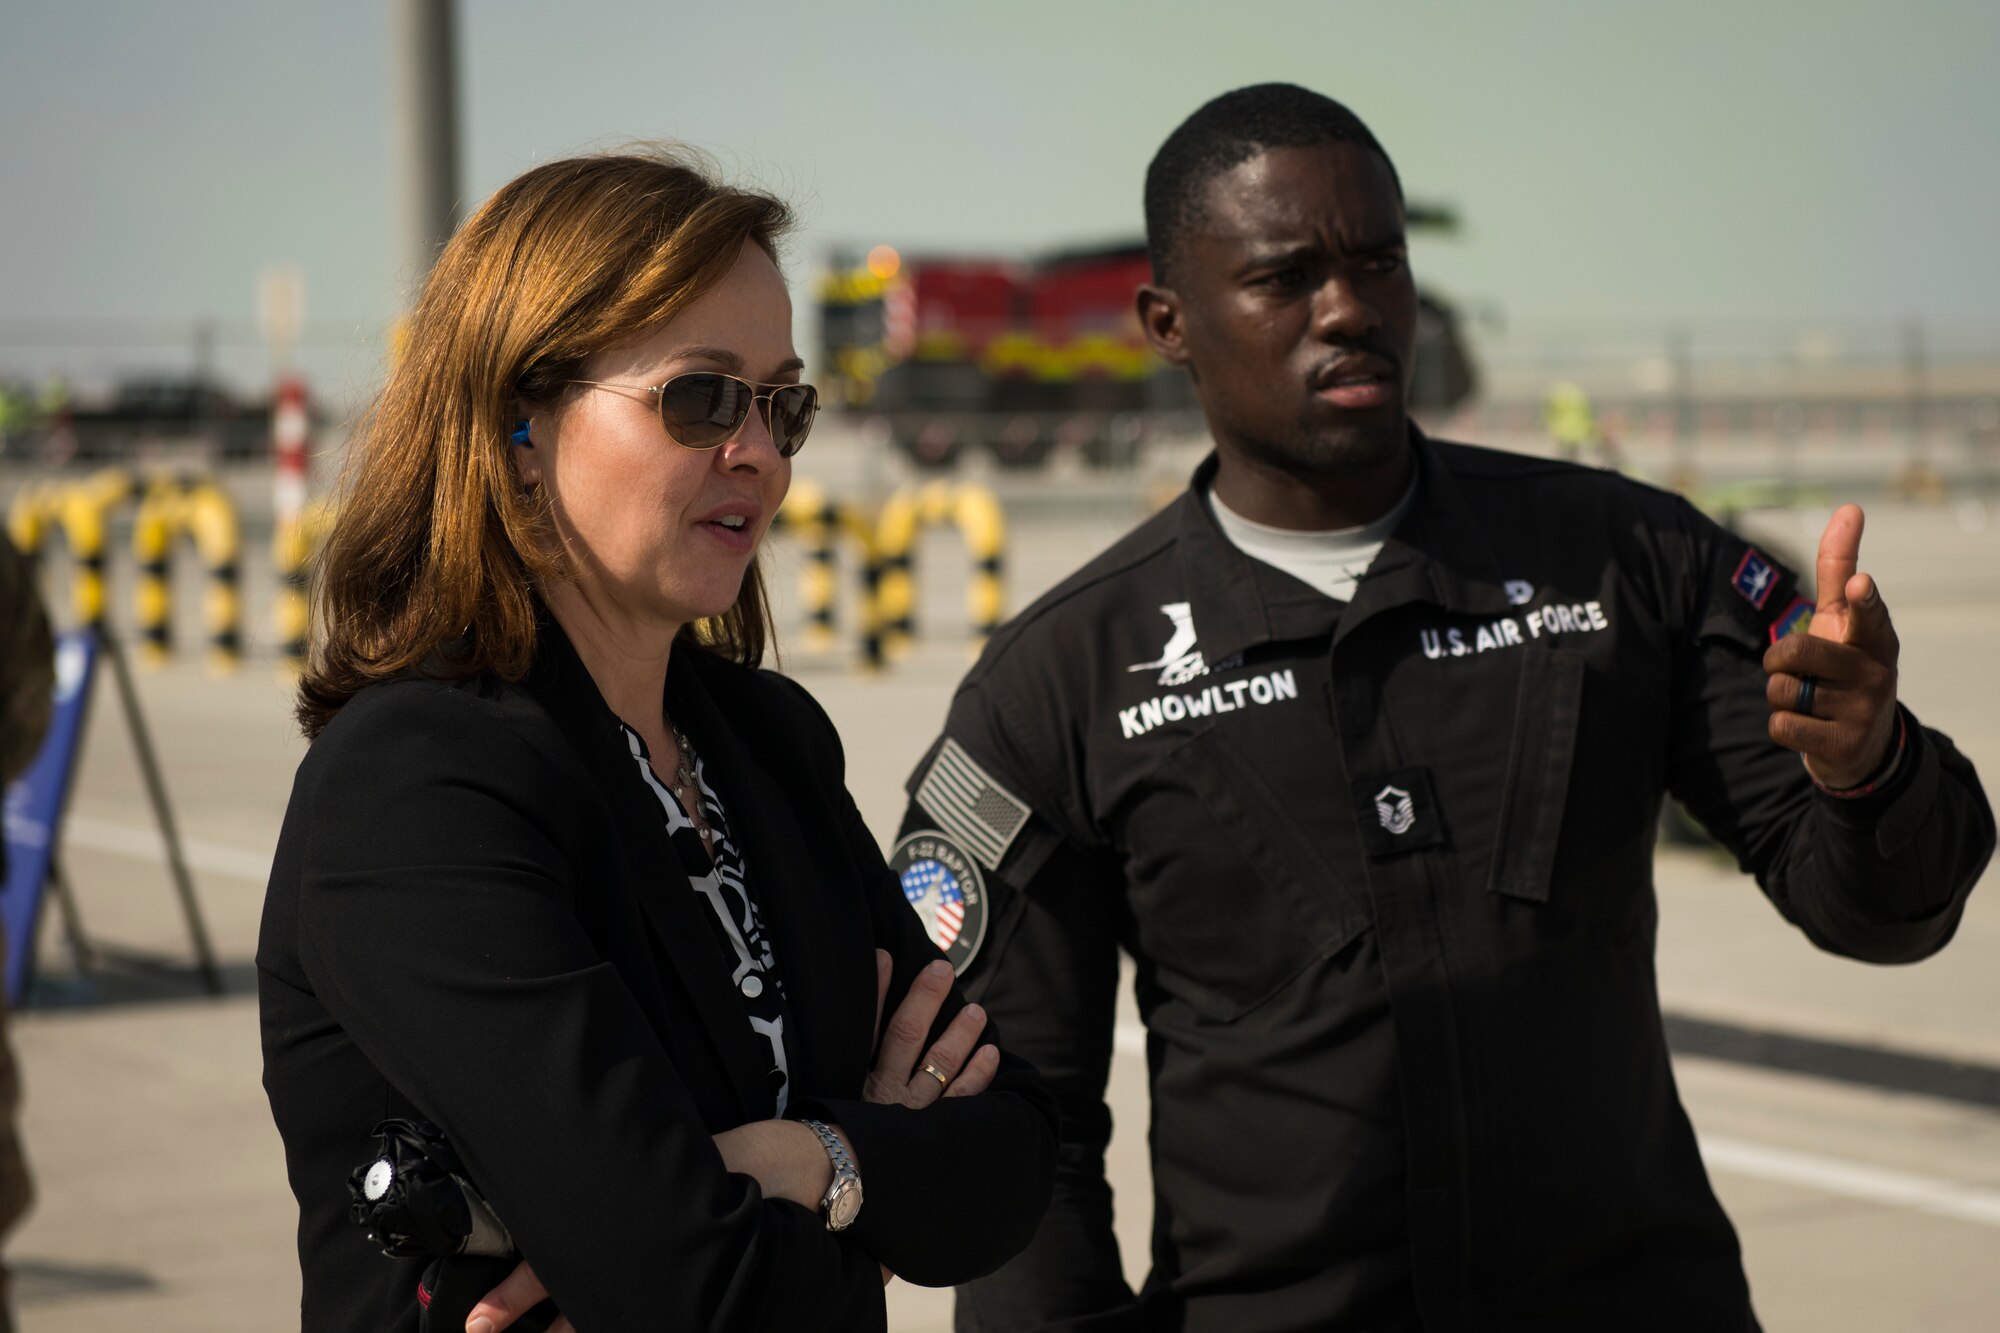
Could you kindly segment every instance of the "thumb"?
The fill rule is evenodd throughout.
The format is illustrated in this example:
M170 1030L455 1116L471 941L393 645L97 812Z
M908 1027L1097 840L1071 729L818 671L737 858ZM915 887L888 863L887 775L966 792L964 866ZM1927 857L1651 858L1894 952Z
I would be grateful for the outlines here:
M1860 547L1865 521L1864 513L1859 505L1843 504L1831 515L1820 541L1816 562L1816 581L1819 588L1817 613L1837 613L1845 609L1846 590L1857 573Z

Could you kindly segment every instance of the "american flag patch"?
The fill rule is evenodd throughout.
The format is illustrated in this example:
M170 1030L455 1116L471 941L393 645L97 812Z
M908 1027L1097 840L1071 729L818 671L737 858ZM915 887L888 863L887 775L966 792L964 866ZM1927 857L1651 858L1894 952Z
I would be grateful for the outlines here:
M962 843L975 859L990 869L997 869L1009 846L1027 824L1030 808L1000 785L955 742L947 737L915 793L916 799L937 822L940 829Z
M956 942L965 926L965 895L957 877L938 860L920 860L901 871L900 880L907 900L925 921L926 931L939 947L947 950Z

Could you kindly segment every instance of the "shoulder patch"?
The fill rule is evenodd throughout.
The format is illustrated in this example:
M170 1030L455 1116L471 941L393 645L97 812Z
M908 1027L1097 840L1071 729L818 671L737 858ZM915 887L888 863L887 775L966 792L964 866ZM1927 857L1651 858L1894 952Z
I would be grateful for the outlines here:
M1801 608L1807 593L1790 567L1768 549L1751 545L1727 529L1716 529L1706 612L1698 633L1730 640L1746 650L1760 653L1774 641L1773 632L1796 631L1810 612L1810 602Z
M990 903L982 873L970 854L948 835L936 830L916 830L898 841L887 862L898 875L907 903L917 914L931 940L943 951L955 971L962 976L982 945L990 916Z
M1754 547L1747 547L1732 576L1731 585L1737 593L1761 612L1769 598L1777 581L1777 567Z
M1769 633L1773 644L1790 635L1807 631L1813 619L1815 608L1813 603L1802 597L1795 597L1772 624Z
M988 869L997 869L1011 844L1028 823L1031 808L992 777L955 740L945 738L912 795L941 828Z

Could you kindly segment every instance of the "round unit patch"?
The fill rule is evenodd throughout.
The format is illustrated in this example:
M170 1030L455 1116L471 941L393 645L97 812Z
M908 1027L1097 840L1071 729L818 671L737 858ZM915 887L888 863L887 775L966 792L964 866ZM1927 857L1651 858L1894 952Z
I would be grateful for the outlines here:
M989 904L980 868L963 847L944 833L933 830L918 830L898 841L887 862L898 873L907 902L918 915L929 937L945 954L956 972L963 974L981 946L988 925Z

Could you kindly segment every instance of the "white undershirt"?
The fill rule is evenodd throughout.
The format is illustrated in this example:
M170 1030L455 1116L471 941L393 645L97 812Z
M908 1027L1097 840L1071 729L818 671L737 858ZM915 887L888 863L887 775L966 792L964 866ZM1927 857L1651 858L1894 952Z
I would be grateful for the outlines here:
M1408 489L1388 513L1370 523L1356 527L1323 531L1306 531L1277 528L1249 520L1231 511L1211 489L1206 496L1218 525L1230 542L1249 556L1284 571L1336 601L1351 601L1359 581L1383 544L1413 504L1416 488L1414 476Z

